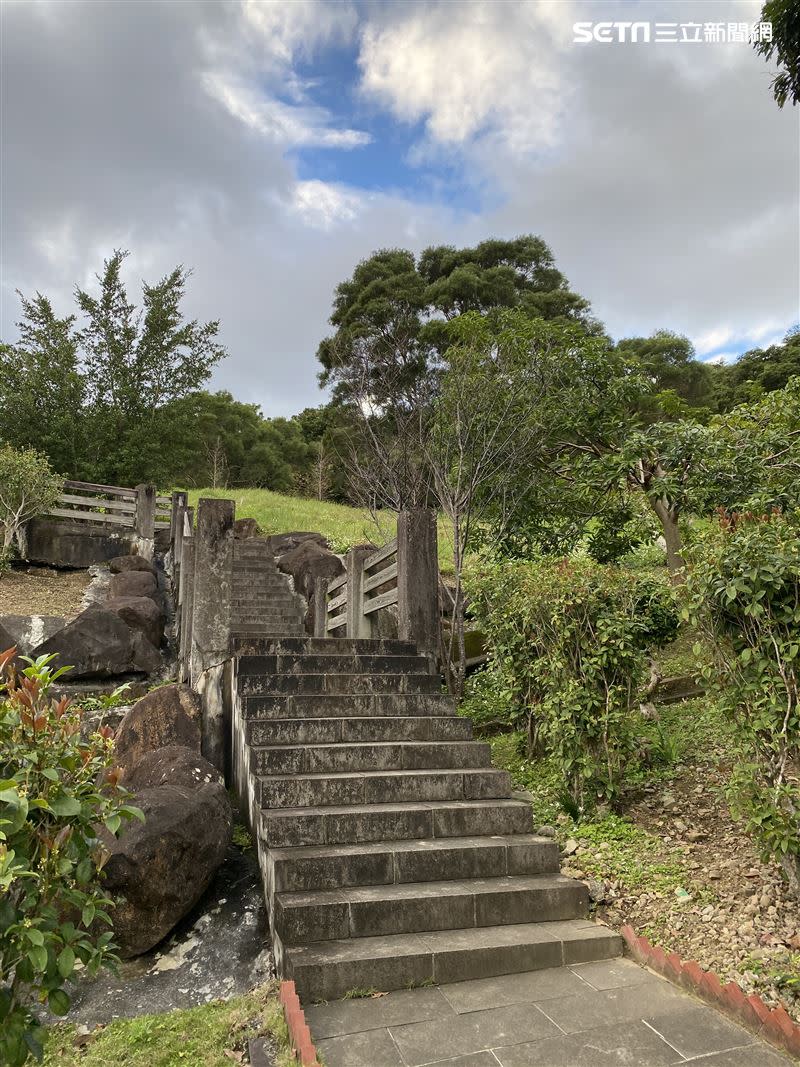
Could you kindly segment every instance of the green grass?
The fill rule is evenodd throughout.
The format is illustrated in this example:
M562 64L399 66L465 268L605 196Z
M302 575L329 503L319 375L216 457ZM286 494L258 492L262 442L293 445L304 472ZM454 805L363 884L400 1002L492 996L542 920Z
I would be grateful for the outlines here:
M396 518L393 512L380 511L374 519L367 510L331 502L282 494L262 489L198 489L189 491L189 504L195 507L201 497L234 499L237 518L254 518L265 534L278 534L294 531L320 532L326 537L335 552L344 553L354 545L369 542L382 545L396 535ZM439 551L440 567L444 570L452 569L452 549L441 522L439 528Z
M289 1067L295 1063L291 1054L287 1030L277 995L277 985L273 983L247 995L183 1010L114 1021L107 1026L77 1040L74 1027L54 1026L48 1033L45 1046L44 1067L200 1067L230 1067L232 1062L242 1062L235 1055L246 1050L248 1038L269 1035L279 1050L275 1067Z

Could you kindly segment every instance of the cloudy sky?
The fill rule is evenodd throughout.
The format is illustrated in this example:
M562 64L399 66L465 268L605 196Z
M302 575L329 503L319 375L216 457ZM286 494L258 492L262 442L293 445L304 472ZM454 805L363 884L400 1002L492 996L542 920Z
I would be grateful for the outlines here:
M417 2L366 0L197 0L2 0L0 338L13 341L19 306L14 290L47 292L66 314L73 284L87 285L113 247L128 247L130 283L161 276L178 262L194 269L187 309L199 318L219 318L230 355L212 383L276 416L321 402L314 352L325 331L334 286L374 249L401 245L418 251L432 243L471 244L487 237L536 232L551 245L558 265L615 337L646 334L662 326L689 334L702 358L731 355L781 337L800 317L800 126L797 110L773 103L768 65L745 43L574 43L574 21L633 20L701 26L755 21L761 5L750 1L456 0Z

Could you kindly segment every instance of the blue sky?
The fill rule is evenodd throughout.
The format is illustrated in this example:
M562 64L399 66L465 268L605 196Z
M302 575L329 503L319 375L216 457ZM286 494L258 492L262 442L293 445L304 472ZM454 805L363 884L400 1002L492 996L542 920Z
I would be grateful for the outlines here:
M45 291L66 314L73 284L87 285L113 247L131 249L126 271L133 287L182 263L193 268L187 308L199 318L219 318L230 354L213 381L271 414L288 414L324 399L316 384L315 348L326 332L335 285L376 248L398 246L418 252L432 244L468 245L492 236L534 232L549 242L560 268L616 338L667 328L689 335L701 358L724 358L780 339L799 318L800 124L790 108L779 111L768 88L772 72L750 46L732 43L669 47L573 42L576 20L755 21L761 5L751 0L595 0L464 0L349 3L320 0L153 0L149 3L42 2L1 5L4 151L1 160L0 337L13 340L19 307L14 289Z

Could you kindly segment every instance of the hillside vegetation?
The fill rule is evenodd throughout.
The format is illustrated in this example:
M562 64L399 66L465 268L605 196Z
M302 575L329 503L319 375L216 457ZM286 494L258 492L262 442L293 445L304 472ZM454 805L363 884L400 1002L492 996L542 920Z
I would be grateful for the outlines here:
M189 504L196 507L198 500L204 497L234 499L237 518L254 518L265 534L277 534L292 531L318 531L326 537L334 551L344 554L351 546L369 541L381 546L396 534L395 514L387 511L377 513L376 519L366 510L336 503L284 494L262 489L206 489L189 490ZM439 535L439 550L440 566L446 571L452 560L452 549L440 522Z

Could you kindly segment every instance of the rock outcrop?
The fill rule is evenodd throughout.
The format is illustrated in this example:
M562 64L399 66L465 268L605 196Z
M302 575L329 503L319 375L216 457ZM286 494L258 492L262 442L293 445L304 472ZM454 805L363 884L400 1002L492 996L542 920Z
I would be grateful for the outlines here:
M232 835L232 811L223 780L215 768L189 747L173 745L144 754L135 767L128 784L134 791L136 805L144 812L145 822L130 822L118 838L105 841L110 855L104 869L104 888L118 900L113 912L114 934L120 956L127 958L144 952L160 942L201 897L224 858Z
M137 701L120 724L115 737L115 762L124 772L122 782L126 787L130 787L132 776L144 758L165 747L177 745L199 754L201 747L200 719L201 715L199 699L189 686L175 684L155 689Z
M162 610L154 600L149 597L124 596L110 599L106 603L106 607L117 614L129 627L142 633L155 648L160 646L164 632L164 618Z
M156 578L154 573L140 570L129 570L112 575L109 585L109 599L116 599L124 597L148 597L160 605L161 597L159 592Z
M102 605L92 605L51 637L36 647L31 653L32 657L51 654L58 655L58 666L71 666L68 681L88 677L111 677L133 673L151 674L159 669L162 661L158 651L141 632L132 629L117 613Z
M109 569L113 575L133 571L137 571L146 572L155 575L156 571L154 565L150 561L139 555L126 555L115 557L109 561Z

